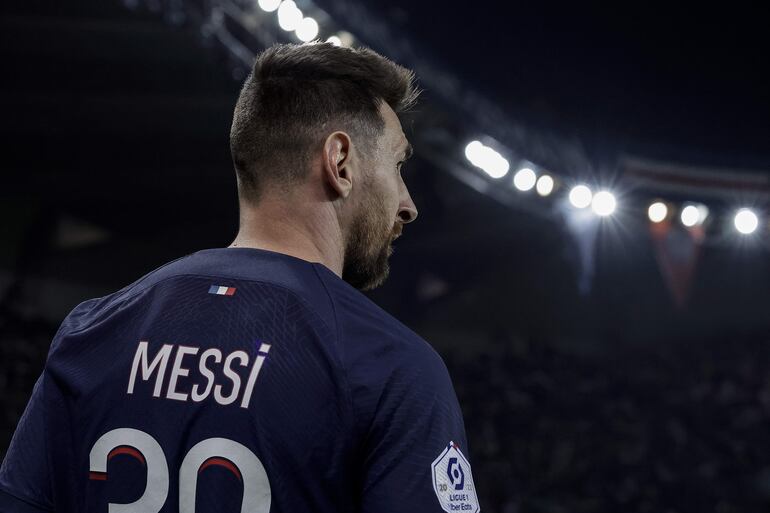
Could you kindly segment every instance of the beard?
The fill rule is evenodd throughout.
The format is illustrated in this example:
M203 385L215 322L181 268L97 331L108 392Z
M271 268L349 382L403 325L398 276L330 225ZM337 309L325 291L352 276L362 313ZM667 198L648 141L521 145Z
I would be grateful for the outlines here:
M354 221L351 226L345 250L342 279L359 290L371 290L381 285L386 279L389 273L388 258L393 254L392 241L401 234L394 224L389 223L385 206L374 198L371 203L361 208L362 212Z

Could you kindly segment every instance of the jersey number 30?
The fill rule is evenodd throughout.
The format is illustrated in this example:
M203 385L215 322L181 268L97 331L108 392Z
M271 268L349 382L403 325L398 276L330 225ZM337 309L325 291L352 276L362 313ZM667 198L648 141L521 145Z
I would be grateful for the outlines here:
M191 448L184 458L179 471L179 513L195 513L197 479L199 472L211 465L220 465L232 471L243 485L242 513L269 513L271 501L271 492L267 475L261 462L254 453L242 444L226 438L209 438L198 443ZM143 431L129 428L119 428L107 432L96 441L90 452L90 479L107 480L107 460L118 454L131 454L145 464L147 471L147 482L145 492L137 501L127 504L109 503L108 513L158 513L166 502L169 488L168 464L161 446L152 436Z

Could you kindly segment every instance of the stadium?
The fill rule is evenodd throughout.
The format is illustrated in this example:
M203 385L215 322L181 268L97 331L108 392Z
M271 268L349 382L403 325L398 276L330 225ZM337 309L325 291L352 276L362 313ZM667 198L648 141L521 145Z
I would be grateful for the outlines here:
M400 117L415 153L402 174L420 214L395 243L387 282L365 296L432 345L447 367L467 429L467 448L459 446L472 465L477 510L505 513L613 512L759 512L770 507L770 196L770 86L764 73L767 43L759 15L748 12L646 6L615 13L583 6L531 6L497 3L319 0L87 0L74 3L39 0L5 2L0 11L2 62L2 245L0 249L0 454L5 455L63 320L82 302L113 293L165 263L202 249L226 247L239 230L238 200L228 139L238 93L259 53L278 43L368 47L414 72L421 92L417 106ZM264 343L242 367L262 379L277 351ZM235 408L259 395L259 382L244 380ZM131 376L149 376L153 355L144 348ZM220 281L206 286L211 296L238 297L235 287ZM207 402L226 404L212 387L206 389ZM172 363L183 351L181 344L164 357ZM163 377L163 395L176 393ZM232 482L227 493L242 494ZM401 511L414 511L406 498Z

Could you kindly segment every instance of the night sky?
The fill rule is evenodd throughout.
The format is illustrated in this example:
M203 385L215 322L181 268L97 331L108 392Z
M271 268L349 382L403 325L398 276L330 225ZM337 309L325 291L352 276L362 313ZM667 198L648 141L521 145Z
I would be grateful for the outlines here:
M760 14L724 4L707 11L705 3L690 9L648 4L616 6L614 11L582 4L572 6L531 3L412 2L407 0L374 0L367 3L416 46L446 68L460 75L465 83L503 106L508 114L530 126L581 138L594 152L624 150L705 165L767 168L770 163L770 85L767 74L768 35Z

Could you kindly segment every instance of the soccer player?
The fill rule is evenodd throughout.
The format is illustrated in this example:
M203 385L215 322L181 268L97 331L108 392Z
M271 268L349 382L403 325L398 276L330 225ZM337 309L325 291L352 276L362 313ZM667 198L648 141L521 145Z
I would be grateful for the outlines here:
M385 281L392 243L418 214L399 171L412 152L396 114L411 106L417 95L411 72L370 50L313 44L273 46L259 55L236 104L230 139L240 206L240 229L231 247L203 250L168 263L114 294L80 303L63 321L0 470L0 512L124 512L363 513L479 511L460 408L443 360L427 343L360 293Z

